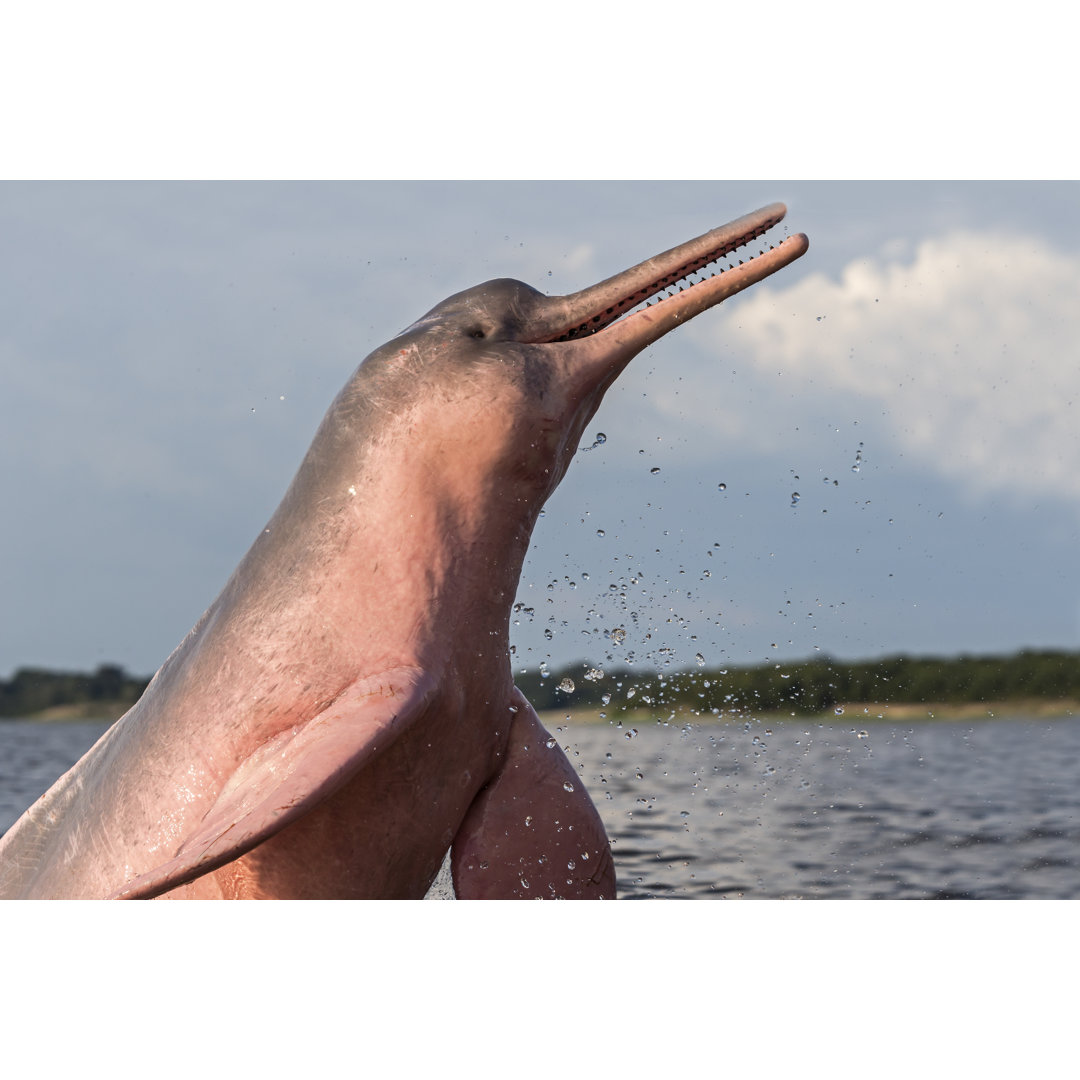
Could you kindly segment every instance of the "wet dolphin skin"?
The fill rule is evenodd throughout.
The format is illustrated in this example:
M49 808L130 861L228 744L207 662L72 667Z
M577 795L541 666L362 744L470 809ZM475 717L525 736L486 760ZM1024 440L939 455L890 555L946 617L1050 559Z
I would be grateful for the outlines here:
M559 483L608 387L636 354L684 322L783 267L807 251L806 237L796 233L771 246L761 238L786 212L774 203L579 292L551 298L518 281L498 279L454 295L365 359L334 401L280 506L209 609L155 676L140 701L0 839L0 896L15 898L404 898L425 896L449 848L455 891L460 898L615 898L615 873L604 828L580 778L511 679L509 618L533 526L545 501ZM720 271L710 265L731 254L733 266Z

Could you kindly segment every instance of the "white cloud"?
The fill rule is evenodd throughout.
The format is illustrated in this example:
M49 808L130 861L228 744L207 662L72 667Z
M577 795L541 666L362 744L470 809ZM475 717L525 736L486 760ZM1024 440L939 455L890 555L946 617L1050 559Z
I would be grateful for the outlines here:
M850 262L836 280L818 272L785 289L782 276L721 308L726 317L698 320L690 333L714 355L720 346L735 349L776 397L772 407L792 412L826 400L888 428L908 459L981 492L1009 489L1073 499L1080 495L1080 438L1076 435L1080 392L1080 258L1056 251L1040 239L1013 234L958 231L922 242L906 257L903 245L886 247L879 256Z

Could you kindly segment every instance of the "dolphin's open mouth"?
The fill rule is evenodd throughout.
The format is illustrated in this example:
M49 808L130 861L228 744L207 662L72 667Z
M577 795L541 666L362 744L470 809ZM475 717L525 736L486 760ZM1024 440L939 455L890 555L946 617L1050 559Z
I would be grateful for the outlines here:
M677 320L688 318L780 269L806 251L807 239L799 233L743 253L738 250L761 237L784 218L787 208L778 202L724 225L580 292L568 296L557 325L545 327L544 342L569 341L596 334L643 305L652 308L678 300L670 315ZM726 255L735 257L734 265L719 267L708 274L701 273Z

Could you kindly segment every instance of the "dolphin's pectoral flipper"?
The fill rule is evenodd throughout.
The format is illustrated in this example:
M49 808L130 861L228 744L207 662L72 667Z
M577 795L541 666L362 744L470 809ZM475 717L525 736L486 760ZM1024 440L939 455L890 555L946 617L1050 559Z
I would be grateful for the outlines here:
M534 710L518 690L513 697L517 713L511 731L507 756L500 770L473 801L453 841L451 862L455 892L459 899L615 899L615 875L608 839L597 811L571 763L540 722Z
M195 879L238 858L314 808L348 782L360 768L388 746L422 715L438 687L434 679L418 669L401 669L351 685L333 703L307 721L274 737L238 766L195 832L181 844L174 858L124 884L110 899L149 899Z

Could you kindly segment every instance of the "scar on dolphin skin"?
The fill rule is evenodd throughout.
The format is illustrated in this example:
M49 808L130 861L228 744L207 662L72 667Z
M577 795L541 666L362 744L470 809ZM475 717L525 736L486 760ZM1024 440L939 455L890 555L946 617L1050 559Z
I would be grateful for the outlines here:
M511 611L533 527L546 500L558 485L607 389L635 355L687 320L788 265L809 248L802 233L742 250L784 219L785 207L774 203L576 293L550 297L518 281L501 278L451 296L363 361L332 404L281 504L204 616L157 673L140 700L0 838L0 896L12 898L423 898L448 851L458 898L615 898L615 870L604 826L577 773L512 680L509 646Z

